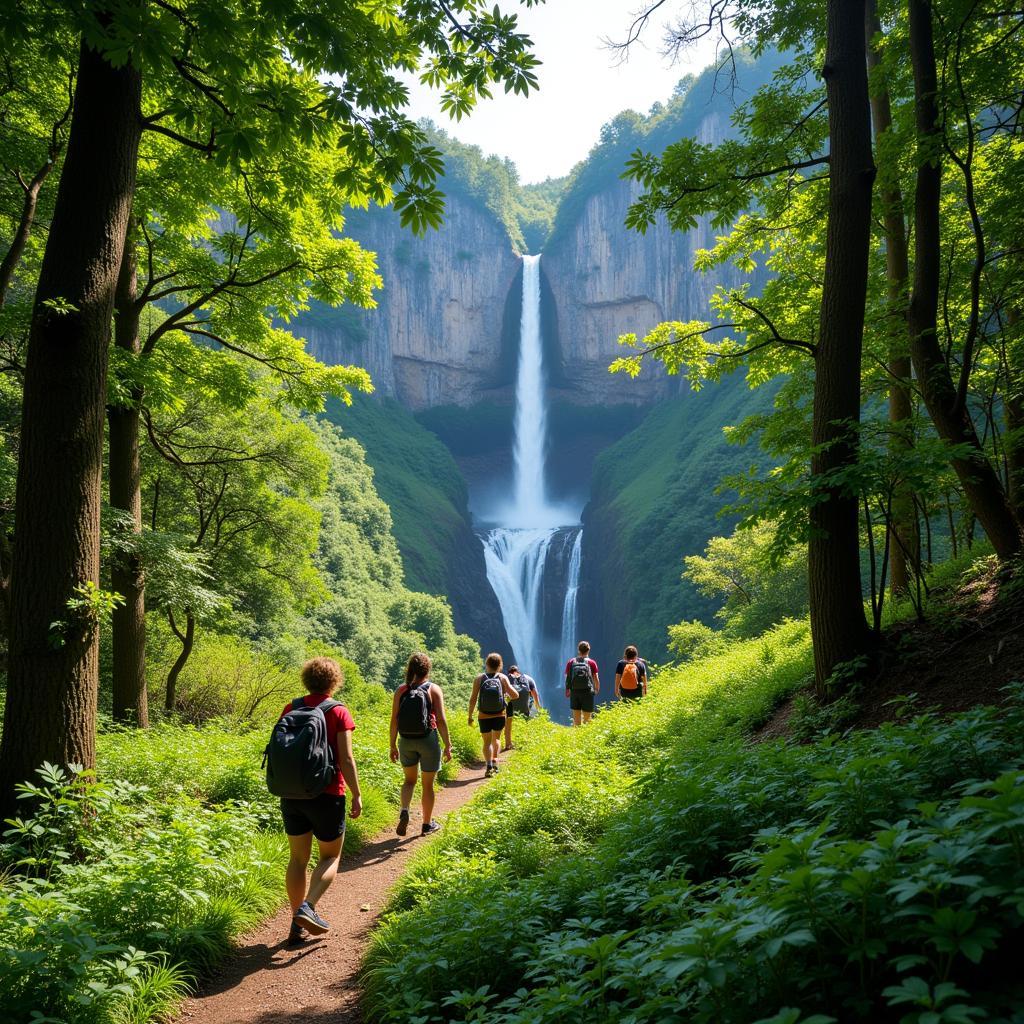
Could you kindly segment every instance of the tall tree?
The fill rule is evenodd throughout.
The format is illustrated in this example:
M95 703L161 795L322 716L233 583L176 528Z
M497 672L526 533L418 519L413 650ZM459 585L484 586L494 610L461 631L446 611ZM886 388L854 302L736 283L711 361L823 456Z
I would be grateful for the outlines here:
M914 99L917 136L917 165L914 208L914 269L909 314L911 356L926 407L939 435L958 448L952 464L968 502L999 557L1009 558L1021 550L1021 527L1014 515L1002 485L978 438L967 400L967 385L972 365L972 353L965 350L960 384L955 384L939 340L937 318L942 277L941 218L943 133L939 107L932 5L930 0L908 0L909 42L914 81Z
M825 267L815 368L812 434L812 478L816 478L820 494L811 506L808 563L811 626L817 685L823 689L837 666L865 654L869 633L864 615L859 554L859 516L857 495L842 478L845 471L856 464L860 415L860 369L867 284L874 169L866 62L863 0L830 0L827 5L826 52L823 74L827 88L830 153L829 201Z
M14 782L28 777L41 761L92 766L95 758L95 721L98 681L98 624L87 608L71 611L77 588L99 580L99 534L107 342L133 193L140 129L141 72L130 58L115 65L88 39L82 41L69 140L35 299L27 357L16 497L15 540L12 556L7 700L0 753L0 810L9 810Z

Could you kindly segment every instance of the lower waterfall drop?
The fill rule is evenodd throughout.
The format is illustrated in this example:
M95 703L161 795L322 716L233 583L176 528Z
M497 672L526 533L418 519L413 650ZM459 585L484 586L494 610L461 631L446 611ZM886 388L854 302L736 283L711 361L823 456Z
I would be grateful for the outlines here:
M515 396L512 502L498 515L498 524L483 535L487 576L499 603L512 651L510 656L524 673L535 676L546 706L552 702L557 709L562 691L561 663L574 650L582 534L577 512L549 503L546 489L547 401L541 320L540 255L523 256L522 310ZM551 590L564 585L563 595Z

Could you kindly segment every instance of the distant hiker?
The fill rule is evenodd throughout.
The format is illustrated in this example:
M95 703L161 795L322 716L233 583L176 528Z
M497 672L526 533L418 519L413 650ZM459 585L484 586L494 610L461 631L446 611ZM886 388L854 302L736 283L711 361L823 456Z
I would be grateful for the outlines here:
M512 732L513 716L518 715L528 720L532 712L532 706L535 702L537 707L543 709L535 679L521 672L517 665L511 665L508 670L509 679L513 687L518 692L518 699L508 704L506 721L504 733L504 751L512 748Z
M615 694L618 699L630 701L639 699L647 695L648 672L646 663L639 658L637 648L631 644L625 648L623 659L617 663L615 678Z
M479 701L478 721L483 743L483 753L486 764L485 777L489 777L499 771L498 759L501 735L506 723L506 701L519 699L519 693L511 684L507 676L501 672L503 662L500 654L492 653L486 657L486 670L474 679L469 705L468 722L472 726L474 712Z
M403 683L394 694L390 726L390 756L393 763L400 761L405 774L401 790L401 808L396 833L404 837L408 829L411 802L418 774L421 774L422 827L420 835L429 835L439 830L441 826L431 818L435 800L434 781L442 760L450 762L452 754L443 696L440 686L430 680L431 661L427 654L418 651L409 658ZM443 752L438 734L443 742Z
M313 935L324 935L331 927L314 909L336 876L346 825L346 784L351 795L351 819L360 817L362 806L358 776L352 750L352 732L356 726L348 709L330 696L344 684L342 669L334 659L319 657L305 663L300 675L308 694L286 705L273 732L265 754L268 788L280 798L282 818L291 853L286 871L286 887L293 914L288 943L293 945L303 941L303 930ZM319 858L307 886L306 874L314 837L318 840Z
M567 662L565 669L566 697L570 699L570 706L572 713L574 727L590 722L594 711L595 695L601 690L597 663L589 657L590 645L587 641L580 641L578 645L578 655Z

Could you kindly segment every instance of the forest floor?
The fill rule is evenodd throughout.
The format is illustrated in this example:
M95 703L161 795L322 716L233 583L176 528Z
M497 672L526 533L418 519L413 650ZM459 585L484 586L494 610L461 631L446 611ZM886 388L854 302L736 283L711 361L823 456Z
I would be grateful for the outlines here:
M323 939L309 939L299 947L288 947L285 942L291 916L288 906L240 941L237 951L195 997L184 1002L178 1019L184 1024L283 1024L301 1019L305 1024L362 1024L358 975L368 935L387 900L388 891L404 871L412 854L424 842L418 833L421 825L418 804L414 803L408 837L399 838L391 827L366 844L354 857L344 858L336 880L316 907L333 928ZM439 820L468 801L484 782L482 764L465 766L454 781L438 790L434 818Z
M1008 697L1005 688L1013 682L1024 682L1024 585L1020 576L999 576L993 567L964 587L933 595L924 621L901 621L884 631L882 648L871 674L855 689L853 714L842 724L855 728L872 728L928 709L948 716L982 704L1000 704ZM810 690L792 695L752 737L759 741L792 735L793 718Z

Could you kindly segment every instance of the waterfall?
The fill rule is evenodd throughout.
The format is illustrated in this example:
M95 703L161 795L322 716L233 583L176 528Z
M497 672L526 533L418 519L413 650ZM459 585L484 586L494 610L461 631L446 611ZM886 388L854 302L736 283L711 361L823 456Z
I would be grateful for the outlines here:
M545 474L547 440L547 400L541 320L540 255L523 256L522 310L515 392L512 501L497 513L495 526L483 535L487 576L499 602L513 654L522 671L535 677L546 702L561 691L560 658L574 648L582 530L577 513L548 501ZM560 622L547 622L543 609L554 595L549 588L565 583ZM555 536L568 530L575 534L572 543L552 544Z

